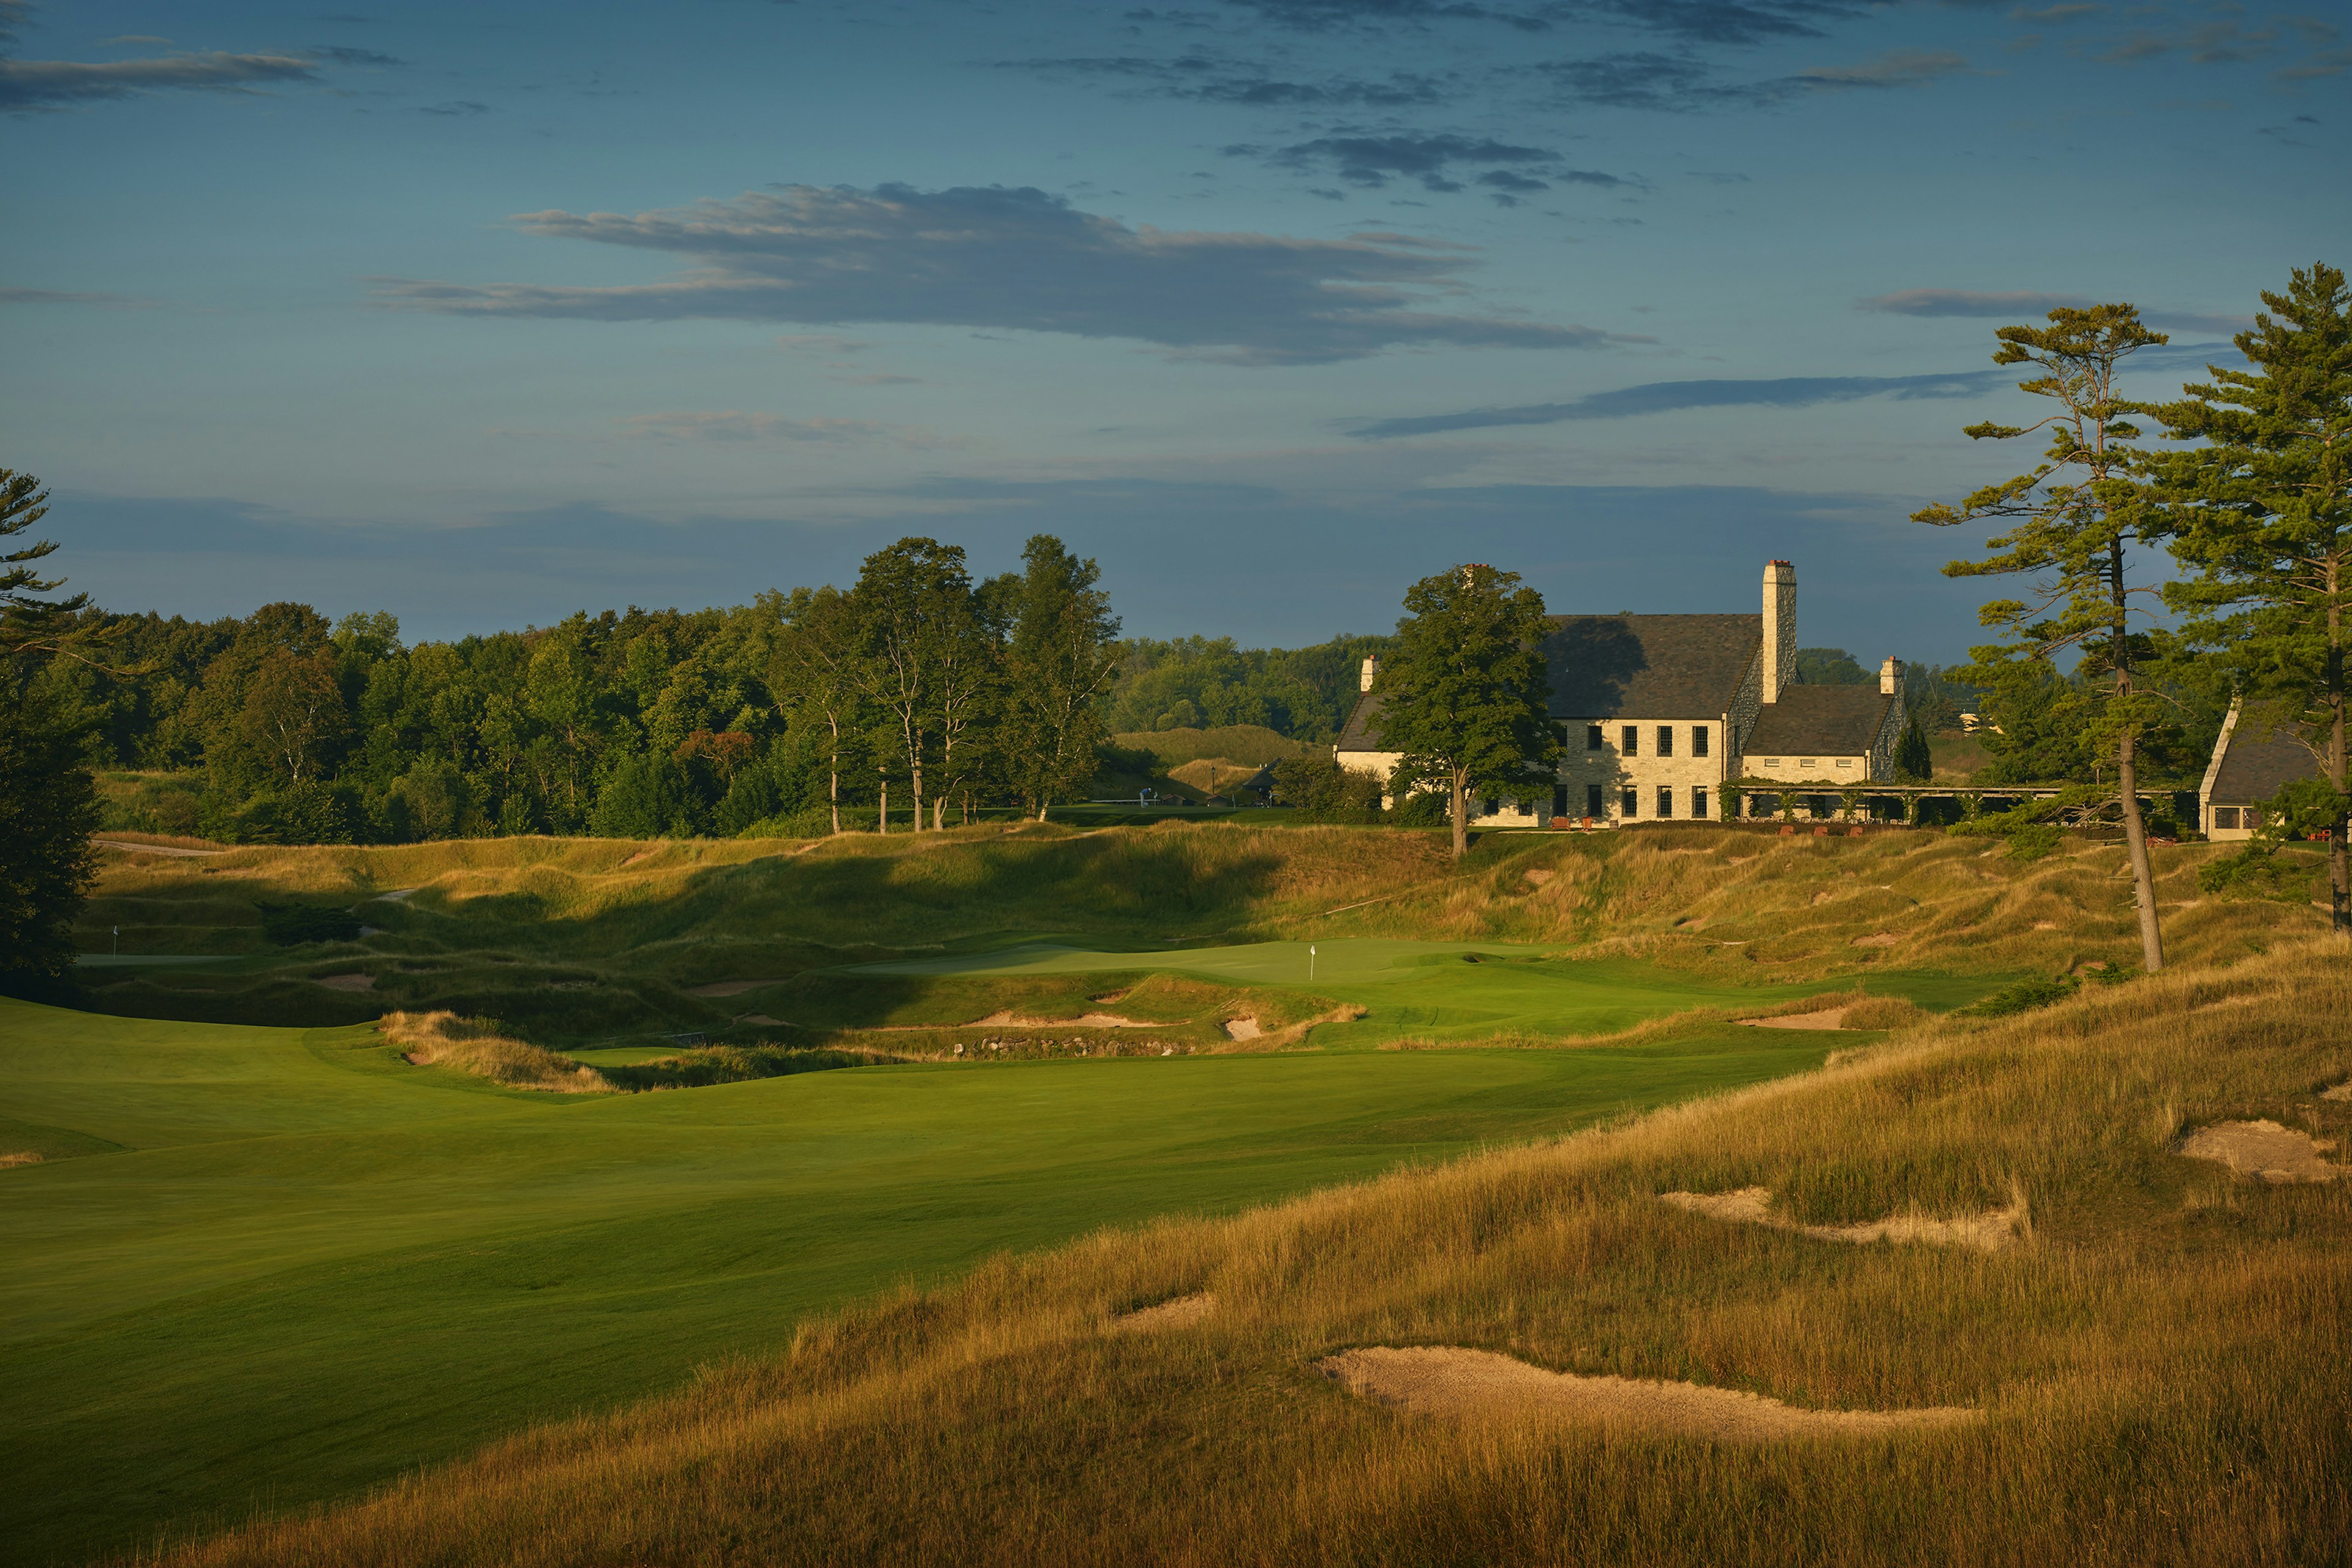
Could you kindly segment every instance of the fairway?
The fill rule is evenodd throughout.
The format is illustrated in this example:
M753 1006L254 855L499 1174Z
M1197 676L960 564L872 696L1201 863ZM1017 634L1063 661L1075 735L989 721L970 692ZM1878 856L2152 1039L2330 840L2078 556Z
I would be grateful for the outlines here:
M1566 1038L1612 1033L1683 1010L1711 1006L1752 1011L1837 987L1821 981L1771 985L1712 984L1657 965L1629 961L1571 958L1542 945L1359 938L1262 942L1142 953L1098 949L1075 938L1024 941L1010 946L852 966L846 973L887 975L1030 975L1076 973L1173 973L1229 984L1306 988L1368 1009L1361 1020L1318 1026L1312 1043L1325 1049L1360 1048L1410 1037L1448 1041L1510 1034ZM1994 987L1985 978L1892 972L1839 983L1941 1011L1973 1001Z
M1746 1029L1636 1047L1213 1057L861 1068L672 1092L594 1098L539 1097L402 1063L367 1027L311 1031L135 1021L0 1002L0 1135L45 1161L0 1171L6 1404L0 1427L0 1539L13 1561L76 1556L183 1524L343 1494L541 1417L611 1405L677 1382L700 1363L779 1347L802 1318L902 1280L937 1281L998 1249L1034 1247L1156 1215L1223 1211L1491 1143L1562 1133L1599 1119L1816 1066L1827 1043L1816 1036ZM1370 945L1346 962L1385 974Z

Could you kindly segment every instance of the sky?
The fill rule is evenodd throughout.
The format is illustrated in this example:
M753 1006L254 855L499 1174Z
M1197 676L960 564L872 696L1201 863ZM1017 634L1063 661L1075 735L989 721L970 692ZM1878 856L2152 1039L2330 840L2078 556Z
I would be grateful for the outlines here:
M214 617L279 599L396 613L411 640L550 623L578 608L740 604L763 588L853 580L862 556L909 533L965 546L976 574L1006 571L1040 531L1097 560L1127 632L1289 647L1392 625L1407 583L1466 560L1519 572L1556 612L1749 610L1768 558L1797 563L1801 640L1941 663L1963 658L1992 585L1938 574L1986 531L1922 528L1908 514L2028 467L2024 444L1970 443L1963 426L2034 416L1991 354L1994 330L2063 304L2128 300L2171 342L2136 357L2132 391L2167 396L2215 362L2293 268L2352 257L2352 5L2168 0L1182 0L1171 5L714 1L299 6L0 0L0 149L11 213L0 240L0 458L51 487L54 564L109 608Z

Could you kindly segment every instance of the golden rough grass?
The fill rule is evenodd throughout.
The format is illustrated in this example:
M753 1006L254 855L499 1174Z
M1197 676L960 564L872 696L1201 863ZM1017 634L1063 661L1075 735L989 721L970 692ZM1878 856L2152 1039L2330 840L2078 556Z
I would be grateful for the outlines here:
M509 1087L564 1093L613 1093L618 1089L595 1069L543 1048L500 1035L482 1024L445 1010L418 1013L396 1011L384 1015L377 1027L414 1065L443 1067L467 1072Z
M1039 1563L1785 1565L1952 1563L2076 1568L2331 1561L2352 1531L2352 1184L2266 1185L2175 1152L2181 1128L2261 1115L2336 1137L2352 1108L2318 1097L2352 1068L2352 952L2315 940L2083 994L2043 1012L1995 1021L1948 1018L1906 1031L1819 1072L1665 1110L1620 1127L1332 1190L1230 1217L1179 1219L982 1265L951 1287L903 1292L801 1329L787 1354L710 1368L690 1387L624 1411L543 1426L342 1508L268 1521L160 1556L172 1564ZM1364 1403L1317 1374L1316 1363L1357 1349L1437 1345L1482 1350L1554 1372L1727 1388L1804 1410L1979 1409L1976 1424L1878 1436L1725 1444L1581 1423L1442 1422ZM1797 1223L1844 1226L1895 1214L1962 1215L2024 1195L2035 1220L2030 1243L2002 1250L1851 1246L1675 1212L1654 1194L1766 1186ZM1198 1322L1142 1335L1103 1331L1119 1307L1205 1293L1218 1305Z

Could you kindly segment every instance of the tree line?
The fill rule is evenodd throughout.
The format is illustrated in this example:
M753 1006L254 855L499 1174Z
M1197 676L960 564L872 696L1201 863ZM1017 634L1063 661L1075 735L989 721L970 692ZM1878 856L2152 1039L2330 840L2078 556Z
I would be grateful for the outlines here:
M103 613L40 575L54 542L24 543L0 559L0 969L52 971L70 960L64 921L89 871L92 758L201 772L202 784L152 801L157 826L220 837L316 842L583 830L617 837L841 830L858 809L887 829L894 791L918 832L1008 800L1039 816L1092 778L1108 729L1254 722L1327 740L1349 711L1361 652L1381 651L1382 745L1406 754L1393 786L1424 815L1449 815L1462 852L1470 795L1549 785L1559 741L1548 718L1541 598L1508 572L1461 566L1412 585L1394 638L1349 638L1284 655L1203 638L1122 644L1095 565L1039 534L1015 573L975 582L960 548L910 537L868 557L853 586L766 593L733 610L577 615L553 627L403 647L391 616L352 615L335 624L296 604L213 625ZM2318 769L2274 801L2266 837L2327 835L2336 929L2352 931L2352 867L2347 867L2347 643L2352 640L2352 298L2340 269L2301 268L2234 342L2252 369L2221 369L2166 404L2126 400L2118 384L2131 353L2165 342L2127 303L2052 310L2045 325L2000 328L1994 363L2032 367L2020 387L2050 409L2035 425L1969 426L1976 441L2047 434L2044 454L2029 470L1914 515L1933 527L1992 522L1985 557L1948 564L1948 575L2022 578L2025 591L1981 608L1997 638L1913 689L1943 708L1970 691L2004 730L2002 758L2111 783L2137 892L2147 968L2163 955L2138 792L2149 766L2179 763L2198 690L2261 704L2310 747ZM16 539L45 515L46 496L32 477L0 469L0 542ZM1342 813L1367 805L1322 779L1293 784ZM2153 419L2177 445L2151 451L2137 419ZM2150 580L2161 551L2175 573Z

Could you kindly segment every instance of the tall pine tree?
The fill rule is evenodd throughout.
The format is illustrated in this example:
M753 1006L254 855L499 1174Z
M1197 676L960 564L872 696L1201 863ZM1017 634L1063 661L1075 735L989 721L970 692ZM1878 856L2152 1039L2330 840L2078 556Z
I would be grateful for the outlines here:
M2297 815L2327 826L2334 930L2352 933L2352 856L2347 856L2352 790L2347 790L2347 645L2352 645L2352 292L2341 269L2316 264L2293 272L2287 291L2261 294L2268 310L2233 341L2252 371L2209 366L2211 383L2186 386L2183 399L2149 409L2174 437L2205 444L2165 457L2158 465L2160 492L2169 507L2173 554L2194 576L2167 586L2167 601L2189 615L2185 635L2217 650L2242 699L2283 711L2292 731L2312 750L2326 779L2325 791L2305 791Z
M2124 363L2137 350L2169 341L2141 323L2133 306L2120 303L2052 310L2045 325L1999 328L1995 364L2031 364L2038 371L2019 388L2056 405L2042 419L2022 428L1984 422L1964 431L1972 439L2011 439L2046 429L2051 437L2042 460L2028 472L1976 490L1958 508L1938 504L1914 513L1914 521L1939 527L1998 519L2007 530L1989 540L1986 560L1952 562L1943 571L1955 578L2012 574L2032 577L2031 599L2001 599L1981 606L1980 622L2009 634L2002 642L1971 649L1977 663L1963 676L1979 685L1998 686L2021 664L2049 661L2063 650L2079 650L2086 694L2095 704L2086 732L2116 759L2121 813L2137 898L2145 966L2150 973L2163 967L2161 934L2144 821L2137 793L2139 742L2168 719L2160 697L2143 689L2141 668L2157 652L2154 637L2133 624L2158 588L2134 583L2128 573L2129 549L2161 539L2166 519L2145 480L2146 458L2117 382Z

